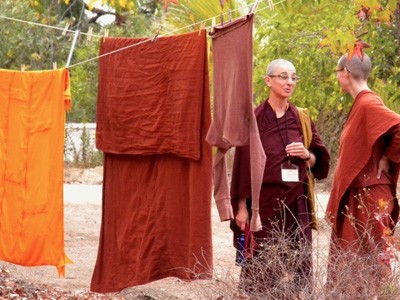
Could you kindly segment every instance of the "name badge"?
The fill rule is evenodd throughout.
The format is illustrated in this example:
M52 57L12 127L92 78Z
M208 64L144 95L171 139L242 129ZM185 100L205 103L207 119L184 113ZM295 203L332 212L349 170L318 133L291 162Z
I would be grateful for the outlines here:
M284 163L281 165L281 169L282 181L287 182L299 182L299 171L298 166L290 163Z

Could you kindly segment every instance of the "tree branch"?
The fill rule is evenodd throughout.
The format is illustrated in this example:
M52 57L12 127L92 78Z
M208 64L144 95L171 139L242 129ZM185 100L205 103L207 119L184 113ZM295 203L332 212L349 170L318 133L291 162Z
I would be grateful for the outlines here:
M116 13L114 12L107 11L97 8L88 9L90 8L88 6L85 2L85 9L89 10L90 11L95 14L96 14L95 16L89 19L89 23L95 23L100 17L108 14L109 15L116 15Z

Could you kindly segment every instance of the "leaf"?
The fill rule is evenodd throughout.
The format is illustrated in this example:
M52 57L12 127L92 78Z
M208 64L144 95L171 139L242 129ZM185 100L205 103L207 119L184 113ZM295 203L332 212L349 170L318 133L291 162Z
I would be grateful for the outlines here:
M162 0L164 3L164 10L167 11L168 9L169 2L170 3L179 4L179 1L177 0Z
M36 53L32 53L31 56L31 58L35 60L35 61L39 61L41 58L39 54L35 52Z
M389 25L391 24L392 13L393 12L388 9L384 9L386 10L379 11L376 15L376 21L380 23L383 23Z
M392 10L390 11L395 11L397 7L397 0L389 0L387 5L387 9Z
M362 61L363 59L363 48L369 48L370 46L370 45L361 40L358 40L355 44L353 49L351 50L353 51L349 51L348 60L351 60L355 53Z

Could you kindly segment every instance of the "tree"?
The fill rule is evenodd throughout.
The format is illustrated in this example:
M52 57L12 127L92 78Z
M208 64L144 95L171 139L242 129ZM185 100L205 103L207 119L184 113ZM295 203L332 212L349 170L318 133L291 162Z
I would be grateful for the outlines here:
M340 1L322 0L286 0L275 4L273 11L266 1L261 1L256 14L254 34L254 91L257 104L264 100L268 92L263 80L267 63L276 58L285 58L293 62L301 79L292 98L296 105L309 108L313 118L328 145L335 161L341 128L346 118L351 102L350 97L341 95L335 73L337 61L340 55L349 50L354 50L355 43L360 36L372 46L367 51L373 59L374 67L370 83L372 88L378 91L385 100L388 106L396 111L400 111L398 102L400 75L397 38L399 27L393 15L394 0L384 1L370 0ZM201 0L182 1L180 5L169 9L166 22L176 28L184 27L188 30L194 30L199 27L201 20L208 19L207 26L211 26L209 18L217 16L222 12L226 15L227 7L222 8L218 6L219 0L209 1L206 6ZM255 1L239 1L229 0L229 7L246 7L238 10L235 16L246 13L248 6ZM369 7L368 19L360 20L360 12Z
M74 31L79 29L81 33L87 33L92 26L95 34L90 43L86 39L86 35L80 34L74 49L70 68L72 99L72 112L67 115L67 120L71 122L94 122L96 110L98 61L92 59L98 56L99 39L104 33L106 26L99 24L100 17L110 13L116 15L117 20L114 24L106 25L112 32L112 36L144 36L154 33L153 23L160 17L156 14L163 14L162 7L163 3L158 0L124 1L103 1L104 5L114 3L114 6L100 7L93 6L94 1L72 0L31 0L28 7L25 1L19 0L15 1L5 0L1 5L4 15L23 20L50 26L58 29L69 28L65 34L60 30L17 22L9 27L9 20L1 20L3 27L2 36L3 40L0 46L0 51L4 54L0 60L2 67L9 69L20 69L22 64L26 65L27 70L40 70L53 68L53 62L57 63L58 67L64 67L70 52ZM88 16L89 9L94 15Z

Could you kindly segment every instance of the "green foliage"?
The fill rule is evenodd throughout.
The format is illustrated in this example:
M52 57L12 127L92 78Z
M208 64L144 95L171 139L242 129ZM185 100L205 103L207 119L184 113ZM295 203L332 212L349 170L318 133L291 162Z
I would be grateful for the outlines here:
M333 159L333 166L338 150L338 139L349 108L352 103L351 97L342 95L334 71L340 55L353 45L352 37L361 24L354 14L354 7L352 2L343 0L337 1L322 0L318 1L287 1L275 7L275 11L266 11L257 15L256 23L255 48L255 75L254 79L257 104L267 98L267 90L263 81L266 66L268 62L276 58L284 58L293 62L301 78L292 97L292 101L299 106L309 108L325 141L328 145ZM398 24L378 24L371 22L366 22L358 32L364 32L363 40L370 44L372 48L364 49L372 58L374 68L371 76L370 87L381 95L388 107L398 112L400 107L398 101L399 93L398 89L400 76L398 49L396 42L395 33ZM319 47L326 36L326 32L330 34L331 47Z
M72 57L70 70L72 99L72 111L67 116L67 122L94 122L96 114L98 64L97 59L75 66L74 65L98 57L99 47L99 36L103 35L104 28L97 24L90 24L87 16L84 12L83 1L57 1L51 0L31 1L26 6L26 1L20 0L14 1L6 0L1 2L2 15L22 20L49 25L62 29L69 23L73 25L73 29L79 28L83 34L89 31L89 26L93 27L94 36L89 43L85 35L81 34L78 39ZM0 26L2 26L2 42L0 46L0 68L19 70L22 64L26 65L26 70L37 70L52 69L54 61L59 68L65 66L72 45L73 33L68 31L64 36L60 30L13 21L0 18ZM159 17L153 15L161 4L158 0L141 0L140 5L140 14L126 13L125 22L120 26L110 25L110 35L117 36L147 36L155 33L153 24Z
M34 70L51 69L54 61L58 63L67 58L70 36L62 36L60 31L43 27L8 20L4 19L0 19L0 25L2 29L2 42L0 45L0 67L8 69L20 69L22 64L26 65L28 70ZM24 4L24 1L12 1L8 0L1 3L2 15L33 22L37 22L36 15L34 11Z
M195 0L185 2L181 1L181 5L173 5L169 6L165 19L164 28L165 31L173 31L179 29L182 31L187 31L198 30L203 22L206 27L211 28L213 16L217 25L221 22L221 13L225 23L229 18L228 10L232 10L231 17L234 18L238 17L248 12L249 8L247 2L250 1L240 0L231 0L225 4L223 8L221 8L220 0L211 0L207 1Z

